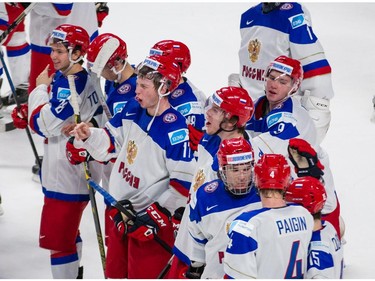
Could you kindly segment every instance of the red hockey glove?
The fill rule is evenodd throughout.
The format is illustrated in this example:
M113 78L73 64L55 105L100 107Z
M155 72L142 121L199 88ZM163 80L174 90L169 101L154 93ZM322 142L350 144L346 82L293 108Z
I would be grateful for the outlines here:
M140 241L146 241L154 239L154 236L158 231L171 225L170 218L171 220L171 215L169 211L165 208L161 207L157 201L141 212L137 213L136 218L131 226L129 223L128 230L128 236L136 239Z
M108 215L113 222L117 229L121 237L123 237L126 235L128 227L127 223L125 222L121 213L117 208L113 207L111 207L108 212ZM119 201L119 203L126 208L129 212L133 214L135 213L132 205L130 201L128 200L123 200Z
M19 129L25 129L28 125L28 105L26 104L21 104L19 108L17 107L14 108L12 112L11 117L12 117L14 126Z
M77 165L82 163L83 162L89 161L93 160L93 159L86 149L82 148L76 148L74 145L74 137L70 137L67 143L66 144L66 156L69 161L72 165Z
M322 175L324 175L323 171L324 167L319 160L316 152L312 146L306 141L302 139L295 138L289 140L289 144L288 148L289 158L295 167L295 171L299 177L310 176L320 179Z
M205 133L200 130L196 129L195 127L190 124L188 124L189 136L189 144L190 148L194 151L197 151L198 145L204 134Z
M98 27L101 27L103 23L103 20L108 16L109 12L109 7L108 7L106 2L95 2L96 8L97 6L96 11L97 15Z
M179 208L175 210L174 215L172 217L172 225L174 232L174 237L176 237L177 236L180 225L185 208L186 207L179 207Z

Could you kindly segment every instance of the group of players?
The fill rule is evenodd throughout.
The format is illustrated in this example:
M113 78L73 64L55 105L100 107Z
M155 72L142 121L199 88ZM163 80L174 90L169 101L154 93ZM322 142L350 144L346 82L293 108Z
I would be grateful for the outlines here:
M112 33L101 34L90 42L90 36L82 26L62 24L51 30L48 45L55 72L51 74L52 65L46 65L35 80L36 84L28 99L28 103L14 109L12 116L16 128L30 128L45 139L41 179L44 195L40 232L40 246L50 250L52 274L54 278L75 278L83 273L80 261L82 247L79 226L82 214L90 199L84 170L89 169L91 178L102 186L129 212L125 214L106 202L105 219L106 252L105 276L109 278L277 278L341 278L343 269L342 224L340 229L340 210L327 154L319 145L328 129L330 119L329 100L333 95L329 65L322 48L312 30L308 12L298 3L261 3L245 12L241 19L240 74L229 76L229 85L217 90L207 98L185 76L191 62L190 51L184 43L174 40L163 40L152 46L145 59L135 68L129 63L126 42ZM97 74L106 79L104 100ZM72 75L74 79L73 86L68 80ZM75 122L77 114L82 122ZM72 100L78 99L78 107ZM86 56L87 69L83 64ZM275 45L270 38L280 43Z

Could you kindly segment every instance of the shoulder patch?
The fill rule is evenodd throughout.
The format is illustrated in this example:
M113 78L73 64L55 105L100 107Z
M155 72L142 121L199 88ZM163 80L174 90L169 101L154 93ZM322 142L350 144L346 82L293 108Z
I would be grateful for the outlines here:
M254 229L254 225L248 222L247 222L240 220L234 220L231 224L229 230L229 234L233 231L234 231L243 235L247 237L249 237L253 230Z
M163 117L163 121L166 123L171 123L176 121L177 120L177 116L173 113L168 113Z
M300 27L306 24L305 18L303 13L299 14L293 16L289 18L289 20L293 29Z
M171 94L171 98L174 99L175 99L183 95L185 92L183 89L177 89Z
M129 84L125 84L123 85L117 89L117 92L120 94L124 94L128 93L131 89L131 85Z
M291 3L287 3L283 4L280 8L280 10L289 10L293 8L293 4Z
M210 183L205 186L204 189L205 192L210 193L214 192L217 188L218 186L218 182L216 181L211 183Z
M291 112L279 112L278 113L272 114L271 115L267 117L267 127L269 128L278 123L284 122L285 123L289 123L293 125L294 126L296 126L297 122L297 121Z
M184 142L184 141L188 141L189 139L188 129L181 129L168 133L168 136L170 140L170 143L173 145Z
M63 88L59 87L57 91L57 99L60 100L65 100L69 98L71 93L70 94L70 89L66 88Z

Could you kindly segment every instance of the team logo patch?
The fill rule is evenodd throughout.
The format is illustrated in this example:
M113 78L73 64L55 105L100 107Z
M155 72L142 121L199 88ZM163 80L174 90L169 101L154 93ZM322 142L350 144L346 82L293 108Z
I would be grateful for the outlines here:
M258 60L261 47L261 42L257 39L249 41L248 48L249 58L253 63L257 61Z
M209 184L207 184L204 188L205 192L210 193L214 192L217 188L218 186L218 182L216 181L214 182L213 182Z
M177 89L171 94L171 98L174 99L175 99L183 95L185 92L183 89Z
M120 94L124 94L128 93L131 89L131 85L129 84L125 84L118 88L117 92Z
M280 10L289 10L293 8L293 4L291 3L287 3L283 4L280 8Z
M193 190L196 192L199 187L204 183L205 179L205 175L203 169L200 169L196 175L194 181Z
M181 130L177 130L169 133L168 134L170 141L170 143L173 145L184 142L184 141L188 141L189 139L188 129L179 129Z
M57 91L57 99L60 100L65 100L69 98L71 93L70 90L70 89L65 88L61 88L59 87Z
M173 113L169 113L167 114L163 117L163 121L166 123L171 123L176 121L177 120L177 116Z
M130 139L127 145L127 161L129 165L133 164L135 159L136 158L138 149L135 143L135 141L131 140Z

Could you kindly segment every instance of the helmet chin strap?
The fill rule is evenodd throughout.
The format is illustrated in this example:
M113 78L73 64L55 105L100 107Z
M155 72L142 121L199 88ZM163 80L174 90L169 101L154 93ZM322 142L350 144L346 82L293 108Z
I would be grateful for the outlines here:
M117 77L115 81L116 82L120 81L121 79L121 74L122 72L125 68L127 64L127 62L125 59L123 67L118 71L116 71L115 67L111 67L113 68L111 69L113 73L117 75Z
M74 65L74 64L78 63L82 60L84 59L82 55L76 60L73 60L72 57L73 49L69 47L68 49L69 55L69 61L70 63L66 70L62 71L63 75L66 76L67 72L68 74L70 70L71 70Z
M157 104L156 109L152 118L150 122L147 127L147 131L148 133L154 120L158 112L160 105L161 99L164 97L169 95L170 93L168 90L165 94L161 94L161 91L165 83L163 82L162 82L158 89L157 94L158 92L158 100Z

